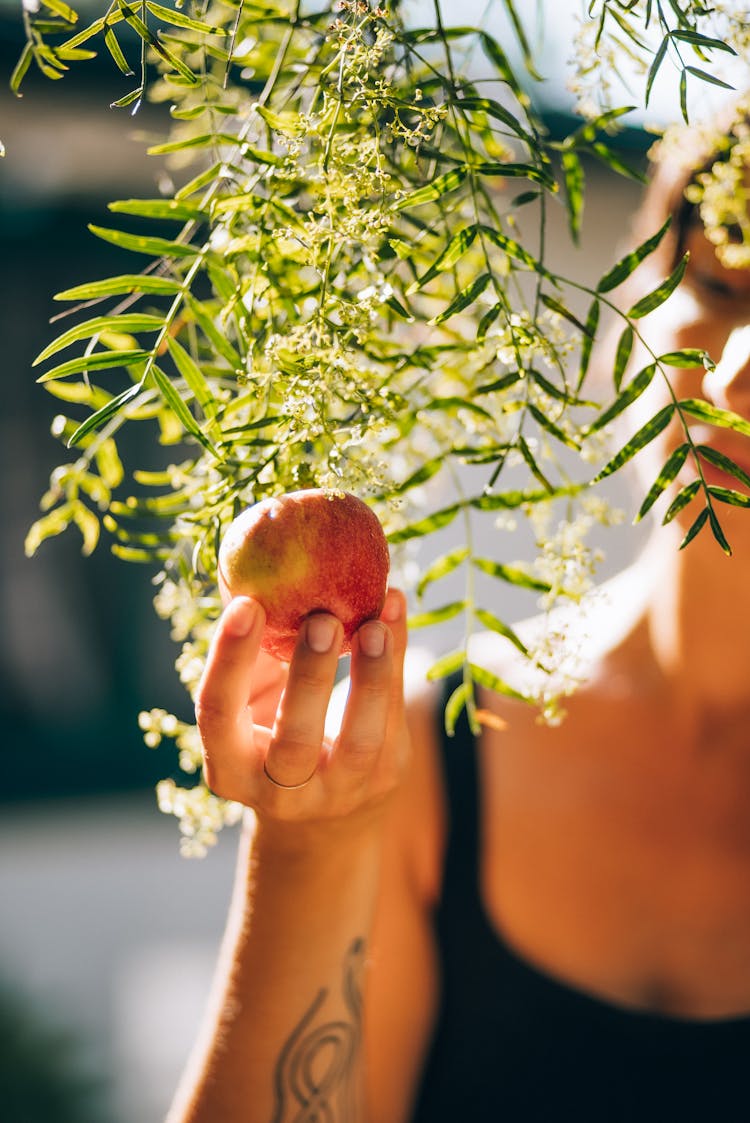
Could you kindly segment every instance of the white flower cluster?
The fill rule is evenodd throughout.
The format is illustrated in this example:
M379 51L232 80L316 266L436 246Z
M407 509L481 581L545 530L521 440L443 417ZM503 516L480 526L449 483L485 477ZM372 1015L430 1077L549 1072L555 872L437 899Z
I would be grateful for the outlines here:
M747 269L750 265L750 187L747 176L747 169L750 164L750 127L746 121L750 103L744 102L743 107L743 118L737 120L733 129L734 139L725 159L717 159L708 171L700 173L685 191L686 199L697 205L708 238L716 247L717 257L726 268Z
M240 821L245 810L241 805L217 798L201 783L191 788L179 787L171 778L160 782L157 786L157 797L159 809L165 813L174 815L179 821L181 837L180 849L184 857L203 857L216 842L218 833L223 827L234 825Z

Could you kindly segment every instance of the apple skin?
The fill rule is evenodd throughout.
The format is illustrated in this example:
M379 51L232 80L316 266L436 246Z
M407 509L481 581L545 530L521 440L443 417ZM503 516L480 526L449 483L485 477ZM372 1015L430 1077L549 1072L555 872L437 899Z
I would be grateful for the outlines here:
M388 545L380 521L366 503L350 493L323 489L306 489L263 500L236 516L221 541L218 558L219 585L225 602L232 596L247 595L260 602L267 616L261 647L281 661L290 662L299 630L306 617L315 612L328 612L340 619L345 633L341 655L351 650L352 635L363 622L379 616L385 600L389 567Z

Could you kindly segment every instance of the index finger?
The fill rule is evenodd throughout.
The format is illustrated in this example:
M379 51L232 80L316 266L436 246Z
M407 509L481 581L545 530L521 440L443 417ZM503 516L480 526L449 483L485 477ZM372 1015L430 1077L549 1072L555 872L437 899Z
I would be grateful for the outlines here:
M196 698L196 717L205 749L214 738L235 738L242 724L249 719L249 699L251 691L254 665L259 651L265 616L261 605L247 597L238 597L230 601L224 612L214 635Z

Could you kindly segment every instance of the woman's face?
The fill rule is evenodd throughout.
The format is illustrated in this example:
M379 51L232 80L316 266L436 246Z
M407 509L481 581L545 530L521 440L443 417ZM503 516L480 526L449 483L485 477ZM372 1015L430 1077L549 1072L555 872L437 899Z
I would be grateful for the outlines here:
M717 365L717 370L664 368L677 399L699 398L750 420L750 269L724 268L696 215L696 221L689 227L683 246L690 256L683 283L667 302L639 323L646 343L656 355L692 347L705 350ZM695 444L709 444L731 458L750 475L750 439L733 431L690 420L690 435ZM661 435L635 459L641 486L650 487L670 453L687 438L682 424L677 416ZM650 388L626 416L636 429L671 399L665 380L658 372ZM739 481L703 460L704 477L708 484L749 492ZM683 486L697 477L697 468L689 455L677 483ZM697 515L700 498L686 508L681 520L688 527ZM719 503L721 520L726 512L733 520L738 513ZM740 513L750 535L750 510ZM640 365L644 365L651 357L641 348ZM659 280L651 275L652 288Z

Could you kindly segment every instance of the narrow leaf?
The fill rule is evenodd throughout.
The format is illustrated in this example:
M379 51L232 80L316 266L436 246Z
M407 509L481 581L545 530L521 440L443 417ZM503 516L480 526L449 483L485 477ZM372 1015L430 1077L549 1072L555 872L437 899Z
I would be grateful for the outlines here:
M414 629L430 626L450 620L461 614L465 610L466 602L462 600L448 604L432 610L410 616L407 621L408 627Z
M684 537L680 545L680 549L684 549L697 535L705 524L709 516L709 509L704 507L695 520Z
M481 295L491 280L491 275L487 271L478 277L469 285L460 290L448 306L440 313L428 322L432 325L439 325L469 306Z
M701 488L701 480L694 480L680 490L666 512L662 521L665 525L674 519L693 499Z
M434 561L422 575L417 583L416 590L417 597L421 598L429 585L453 572L463 564L470 554L468 547L461 546L440 557Z
M139 383L130 387L114 398L84 421L73 433L67 443L67 447L73 447L82 441L85 436L105 423L127 405L136 397L143 392L143 388Z
M750 488L750 475L742 468L726 455L710 446L700 444L696 450L701 456L701 457L728 474L733 476Z
M671 453L645 498L635 518L636 523L642 520L656 501L677 476L685 461L691 446L686 442L679 446Z
M407 195L396 203L396 209L402 210L408 207L415 207L438 200L461 186L468 175L468 169L465 165L451 170L439 176L429 184Z
M141 314L132 313L119 315L97 317L83 322L73 327L56 338L35 358L32 365L37 365L74 342L100 335L104 332L112 332L123 334L160 331L165 325L162 317L145 313Z
M727 428L750 437L750 422L741 416L731 411L719 408L701 399L686 399L679 402L679 408L690 415L715 426Z
M193 245L152 236L133 235L118 230L103 228L89 223L89 229L96 237L124 249L156 257L191 257L200 252L199 247Z
M144 274L128 274L79 285L56 294L54 300L89 301L112 295L143 293L171 295L181 291L181 282L163 276Z
M526 569L520 566L500 563L487 558L474 558L471 563L478 569L488 575L505 581L515 586L538 592L547 592L551 589L549 583L535 577Z
M602 277L597 285L597 291L601 293L610 291L618 286L632 274L640 263L653 252L661 242L669 227L671 221L670 217L657 232L623 257Z
M441 510L424 519L410 524L399 530L391 532L388 536L388 540L392 545L427 535L450 524L462 508L462 504L458 503Z
M636 432L619 451L596 476L592 482L596 483L619 470L622 466L628 462L666 428L670 421L674 411L674 405L670 403L664 407Z
M632 350L634 339L634 332L632 326L628 324L622 333L618 342L613 373L613 379L615 390L619 393L621 386L622 378L628 363Z
M678 286L684 275L688 262L689 255L685 254L679 264L666 280L654 290L642 298L633 305L628 313L629 318L638 319L647 315L665 302Z
M478 227L474 225L460 229L455 233L439 256L422 276L407 289L407 296L411 295L441 273L453 267L468 249L476 238Z
M455 728L461 714L472 696L472 687L470 682L462 681L451 694L445 706L444 719L446 734L451 738L455 733Z
M434 681L446 677L462 668L466 659L466 652L462 649L448 654L437 660L426 672L426 678L430 681Z
M104 351L82 356L59 365L46 372L36 381L41 384L89 371L130 366L146 361L149 357L149 352L142 350L131 350L129 351Z
M482 625L489 630L502 636L508 639L523 655L528 656L528 649L514 630L489 611L479 608L475 609L475 615Z
M606 426L633 403L645 390L650 385L656 370L656 364L650 364L638 373L613 403L597 417L593 423L587 428L587 433L595 432Z

